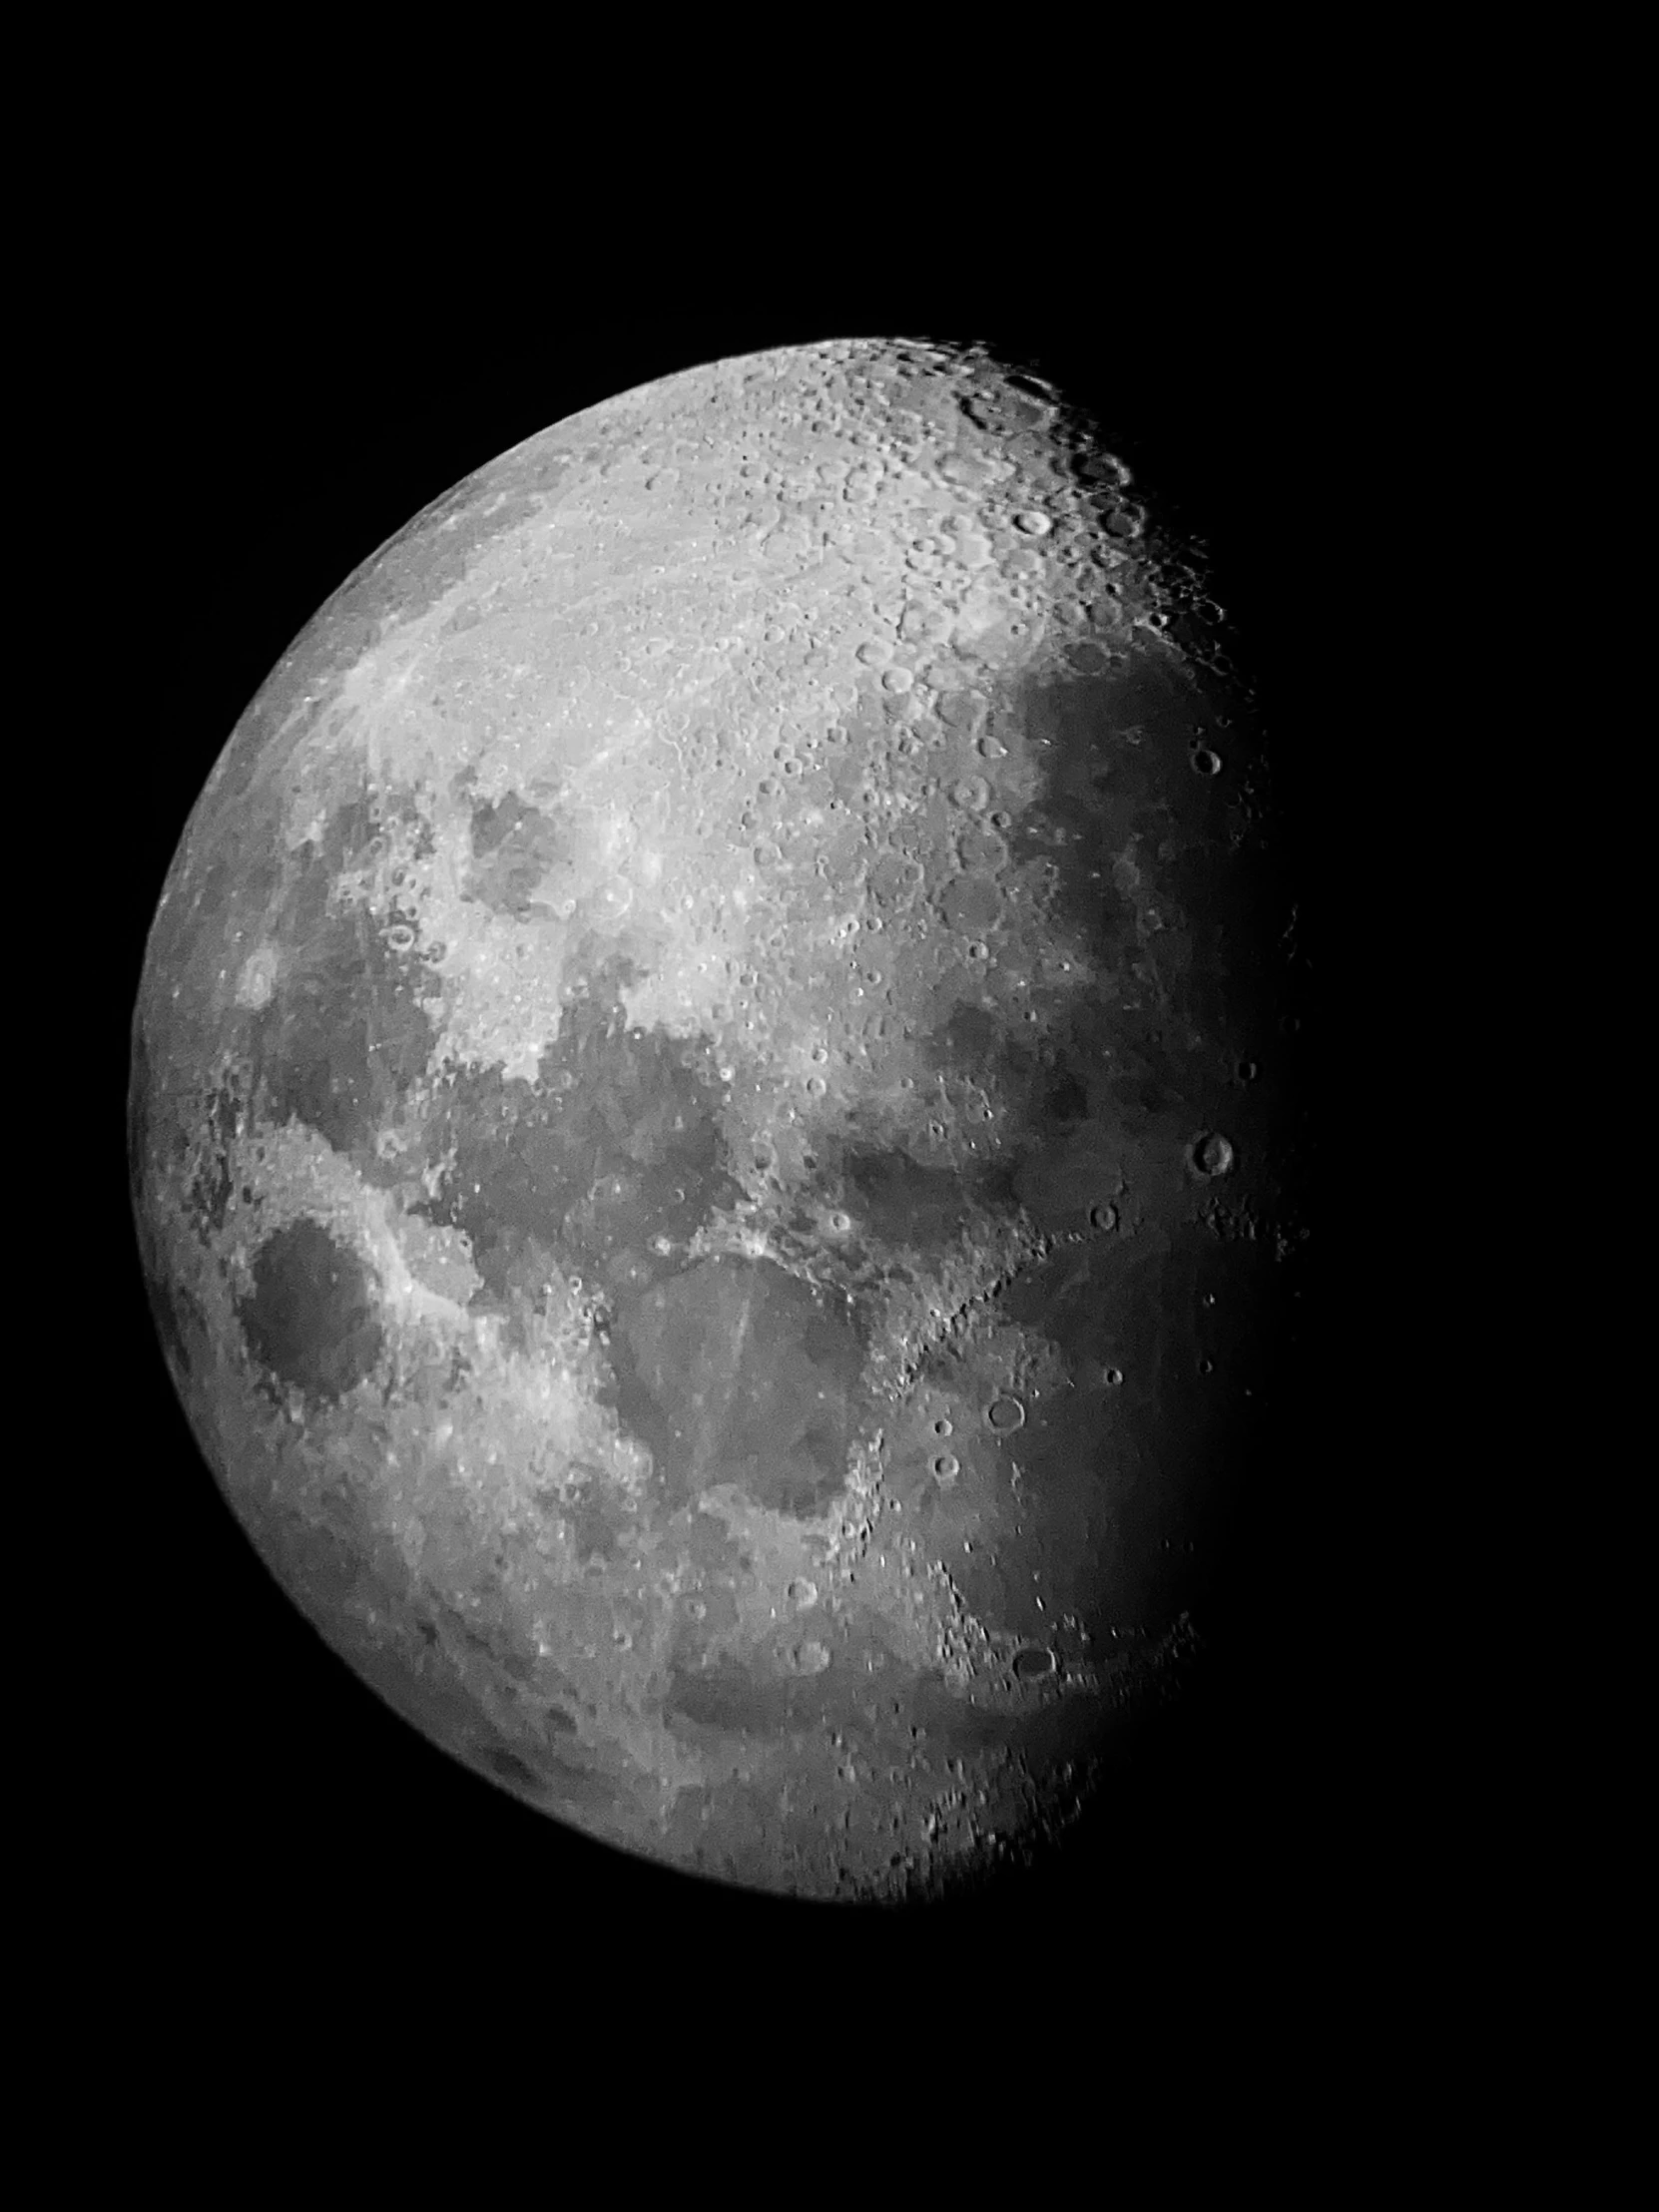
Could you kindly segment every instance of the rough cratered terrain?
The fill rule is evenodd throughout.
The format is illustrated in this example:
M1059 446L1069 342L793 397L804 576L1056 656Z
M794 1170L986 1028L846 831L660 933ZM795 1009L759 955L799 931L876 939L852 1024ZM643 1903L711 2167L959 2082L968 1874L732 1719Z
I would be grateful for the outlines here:
M1188 1547L1220 1510L1278 1242L1270 1112L1239 1068L1257 1042L1272 960L1248 905L1254 825L1247 711L1216 672L1191 571L1152 539L1124 472L1055 394L970 351L858 341L698 368L578 415L497 459L411 523L318 614L243 718L187 828L152 932L134 1042L133 1151L138 1220L163 1343L194 1427L253 1541L317 1629L416 1728L533 1804L623 1848L770 1891L872 1898L951 1886L1000 1838L1063 1822L1117 1718L1182 1657Z

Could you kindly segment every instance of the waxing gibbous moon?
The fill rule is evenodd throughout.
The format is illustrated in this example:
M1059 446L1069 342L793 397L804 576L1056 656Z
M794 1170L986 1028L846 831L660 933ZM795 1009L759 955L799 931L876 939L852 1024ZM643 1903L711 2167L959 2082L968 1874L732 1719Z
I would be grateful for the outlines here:
M257 1553L326 1642L422 1737L528 1805L619 1852L767 1894L870 1902L950 1895L1003 1849L1065 1828L1122 1723L1179 1668L1195 1629L1189 1560L1237 1499L1238 1436L1276 1260L1275 1092L1239 1073L1261 1046L1276 957L1250 903L1257 835L1249 701L1217 652L1203 575L1066 392L968 345L847 339L696 366L572 416L477 468L348 579L285 654L231 736L184 830L150 935L133 1031L132 1140L136 1220L162 1348L198 1442Z

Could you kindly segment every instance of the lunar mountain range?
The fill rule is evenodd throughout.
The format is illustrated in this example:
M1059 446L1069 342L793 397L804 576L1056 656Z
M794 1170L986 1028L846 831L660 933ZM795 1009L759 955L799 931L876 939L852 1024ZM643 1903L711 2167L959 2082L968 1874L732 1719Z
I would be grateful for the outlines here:
M520 1801L618 1852L764 1894L872 1903L950 1896L1011 1845L1061 1832L1089 1803L1115 1735L1176 1679L1201 1629L1193 1561L1241 1500L1239 1436L1299 1222L1281 1170L1283 1098L1258 1076L1284 958L1256 898L1266 827L1256 717L1197 554L1143 506L1133 476L1066 392L971 345L848 339L715 361L587 408L480 467L380 548L301 632L231 735L186 826L151 929L135 1016L129 1127L135 1220L161 1346L196 1439L257 1554L324 1641L416 1732Z

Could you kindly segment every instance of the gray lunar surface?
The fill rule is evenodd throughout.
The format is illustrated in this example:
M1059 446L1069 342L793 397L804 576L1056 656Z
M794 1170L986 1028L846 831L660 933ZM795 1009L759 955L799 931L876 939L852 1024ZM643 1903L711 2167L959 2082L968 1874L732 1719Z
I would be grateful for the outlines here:
M134 1025L131 1132L136 1221L159 1334L188 1420L252 1545L320 1636L416 1731L523 1802L620 1851L768 1894L867 1902L949 1894L1010 1843L1060 1832L1088 1801L1114 1730L1178 1676L1196 1634L1191 1564L1236 1500L1236 1444L1287 1222L1268 1092L1249 1080L1273 963L1247 894L1258 834L1249 698L1216 649L1204 576L1066 395L969 346L849 339L713 362L591 407L489 461L407 525L317 613L240 720L185 828L150 934Z

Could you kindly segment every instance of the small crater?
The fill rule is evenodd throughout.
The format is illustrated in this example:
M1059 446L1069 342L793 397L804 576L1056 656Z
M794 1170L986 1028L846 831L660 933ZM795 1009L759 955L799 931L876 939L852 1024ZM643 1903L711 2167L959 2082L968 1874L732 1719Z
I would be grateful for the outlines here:
M958 861L965 872L998 872L1008 860L1008 847L1001 837L977 826L965 831L958 840L956 848Z
M274 992L278 962L276 950L270 947L263 947L250 956L244 965L239 981L237 996L239 1004L257 1009L268 1003Z
M492 1747L481 1754L483 1763L496 1778L507 1784L524 1789L540 1788L540 1781L534 1770L518 1755L502 1747Z
M937 719L948 728L959 733L970 733L976 730L986 711L986 702L980 695L970 692L946 692L940 697L936 709Z
M615 920L626 914L632 905L634 896L633 885L625 877L613 876L598 885L592 894L589 903L591 912L596 921Z
M1020 1398L1007 1394L1001 1394L994 1398L986 1408L986 1419L991 1428L998 1433L1008 1433L1021 1427L1026 1419L1026 1409Z
M938 905L944 920L952 928L977 937L979 931L995 927L1002 910L1001 894L995 879L976 874L959 876L946 884L940 894Z
M1055 1662L1052 1652L1039 1648L1025 1648L1016 1653L1013 1660L1013 1671L1017 1679L1034 1681L1054 1672Z
M1189 1154L1189 1160L1194 1172L1207 1179L1217 1178L1229 1172L1234 1164L1235 1154L1231 1142L1224 1136L1214 1132L1206 1132L1193 1141Z

